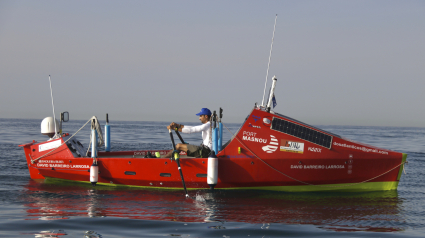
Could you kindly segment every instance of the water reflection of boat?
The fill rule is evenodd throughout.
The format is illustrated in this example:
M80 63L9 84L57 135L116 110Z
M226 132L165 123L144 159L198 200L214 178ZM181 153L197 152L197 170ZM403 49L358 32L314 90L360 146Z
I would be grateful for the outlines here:
M202 190L198 190L194 199L187 199L178 191L169 191L149 189L119 189L111 187L98 187L94 190L89 186L80 185L71 183L67 185L51 183L39 183L31 179L26 187L24 202L28 216L34 219L68 219L75 216L82 217L115 217L146 220L188 222L204 222L213 223L212 228L217 229L225 227L227 222L239 222L257 224L310 224L325 229L339 231L400 231L404 228L390 225L403 223L402 218L399 214L403 201L398 198L397 191L374 192L350 194L342 193L283 193L259 191L230 191L218 190L213 193ZM216 223L219 223L219 228L214 228Z

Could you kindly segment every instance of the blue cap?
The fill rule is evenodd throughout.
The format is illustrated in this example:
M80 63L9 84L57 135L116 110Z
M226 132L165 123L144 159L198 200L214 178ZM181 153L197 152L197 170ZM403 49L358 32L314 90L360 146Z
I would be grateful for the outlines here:
M202 108L200 112L197 114L196 113L197 116L206 115L211 116L211 111L207 108Z

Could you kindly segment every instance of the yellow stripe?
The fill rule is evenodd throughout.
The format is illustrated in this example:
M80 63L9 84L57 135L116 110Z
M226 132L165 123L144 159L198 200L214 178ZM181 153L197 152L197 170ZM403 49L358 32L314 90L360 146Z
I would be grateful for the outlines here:
M294 192L304 192L327 191L335 191L352 192L373 191L377 191L396 190L398 186L398 180L393 182L378 182L354 183L335 184L317 185L312 185L290 186L273 186L263 187L227 188L224 189L244 189L271 190L275 191Z
M406 164L402 164L400 167L397 179L397 181L399 181L401 177L403 169L405 165ZM403 153L402 152L403 157L402 155L402 163L403 163L405 162L407 158L407 154Z
M378 182L354 183L335 184L317 185L284 186L248 187L224 188L216 188L214 189L233 190L268 190L288 192L304 192L327 191L357 192L370 191L379 191L396 190L398 186L398 181L393 182ZM106 183L100 183L98 182L96 187L99 188L115 188L113 187L129 188L169 190L183 190L183 188L160 187L154 186L146 186L126 185ZM45 181L47 183L73 183L77 182L88 186L92 186L89 181L74 181L47 177ZM208 189L210 188L186 188L189 190L195 190Z

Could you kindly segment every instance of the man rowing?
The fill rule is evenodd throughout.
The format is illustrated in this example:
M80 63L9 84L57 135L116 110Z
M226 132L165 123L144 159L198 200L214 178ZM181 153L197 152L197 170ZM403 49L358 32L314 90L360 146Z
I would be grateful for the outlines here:
M177 128L178 131L184 133L189 133L202 132L202 137L203 141L201 145L197 146L195 145L178 143L176 146L176 150L181 151L185 151L188 156L198 158L206 158L210 154L212 143L210 139L211 135L210 126L211 111L207 108L202 108L200 112L196 114L199 118L203 125L195 126L189 126L185 125L177 124L173 122L166 128L169 129L174 130ZM173 155L173 150L169 151L163 158L169 158Z

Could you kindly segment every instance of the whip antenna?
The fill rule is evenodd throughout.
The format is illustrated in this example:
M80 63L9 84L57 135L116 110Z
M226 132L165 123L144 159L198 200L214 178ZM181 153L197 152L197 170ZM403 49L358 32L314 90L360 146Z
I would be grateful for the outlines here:
M264 99L266 88L268 76L270 63L272 51L272 49L274 38L276 24L277 18L277 14L276 14L273 33L272 39L270 52L269 57L268 65L267 69L265 85L264 90L262 102L261 106L262 105L264 108Z
M54 138L58 137L57 136L57 131L56 122L55 115L54 102L53 98L52 85L50 75L49 76L50 87L51 93L52 102L53 112L54 123L55 129L55 134Z

